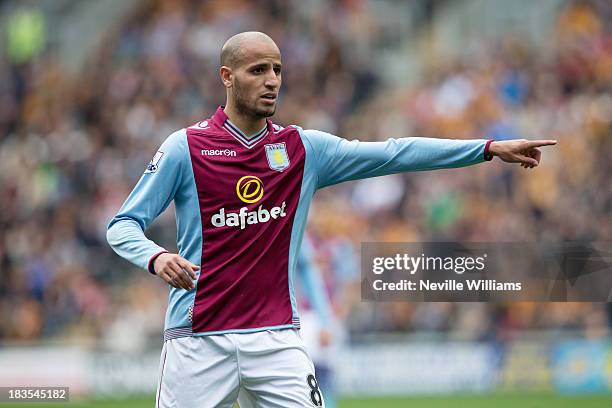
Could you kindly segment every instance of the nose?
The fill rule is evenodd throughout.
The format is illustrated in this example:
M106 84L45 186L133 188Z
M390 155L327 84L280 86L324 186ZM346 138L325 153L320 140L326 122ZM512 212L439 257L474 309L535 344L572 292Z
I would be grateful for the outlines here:
M270 89L274 89L278 87L280 83L280 80L277 74L272 70L266 75L266 76L264 84L265 87Z

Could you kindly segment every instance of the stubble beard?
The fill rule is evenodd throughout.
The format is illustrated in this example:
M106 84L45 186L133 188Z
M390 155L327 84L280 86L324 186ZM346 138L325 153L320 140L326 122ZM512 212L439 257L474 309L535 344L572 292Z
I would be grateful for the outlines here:
M254 120L270 117L274 115L276 108L276 103L271 110L259 109L256 105L256 101L252 104L249 103L248 99L242 90L242 88L238 81L235 81L234 86L234 98L236 109L238 113Z

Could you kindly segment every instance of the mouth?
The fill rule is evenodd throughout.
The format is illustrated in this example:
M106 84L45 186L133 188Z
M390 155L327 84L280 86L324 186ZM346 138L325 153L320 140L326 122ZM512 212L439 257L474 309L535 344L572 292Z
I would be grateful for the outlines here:
M276 102L277 96L277 94L275 93L269 92L271 93L266 93L261 96L261 100L262 98L265 103L271 104L275 102Z

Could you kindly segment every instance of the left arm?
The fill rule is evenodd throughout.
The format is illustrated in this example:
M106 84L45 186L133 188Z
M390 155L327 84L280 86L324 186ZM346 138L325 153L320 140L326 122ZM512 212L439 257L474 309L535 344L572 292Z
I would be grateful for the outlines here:
M321 188L346 181L379 176L402 172L462 167L480 163L498 156L505 162L520 163L524 167L532 168L538 165L542 154L537 147L556 144L555 140L542 140L528 141L523 139L497 142L482 139L466 140L441 139L417 137L390 139L384 142L371 142L349 141L327 133L315 130L304 130L302 134L314 153L316 171L318 179L317 187Z
M415 137L396 139L389 139L384 142L361 142L357 140L349 141L327 133L315 130L305 130L304 135L314 152L316 162L318 178L318 189L346 181L379 176L402 172L461 167L476 164L492 158L486 153L490 142L486 140L453 140Z

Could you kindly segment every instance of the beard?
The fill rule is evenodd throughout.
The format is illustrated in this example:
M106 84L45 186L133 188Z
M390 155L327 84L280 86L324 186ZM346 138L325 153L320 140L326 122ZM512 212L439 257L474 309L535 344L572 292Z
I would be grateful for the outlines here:
M240 114L253 119L258 119L270 117L274 115L276 109L276 105L266 108L257 106L257 100L250 102L248 96L244 91L238 80L236 80L233 89L234 90L233 95L236 109Z

